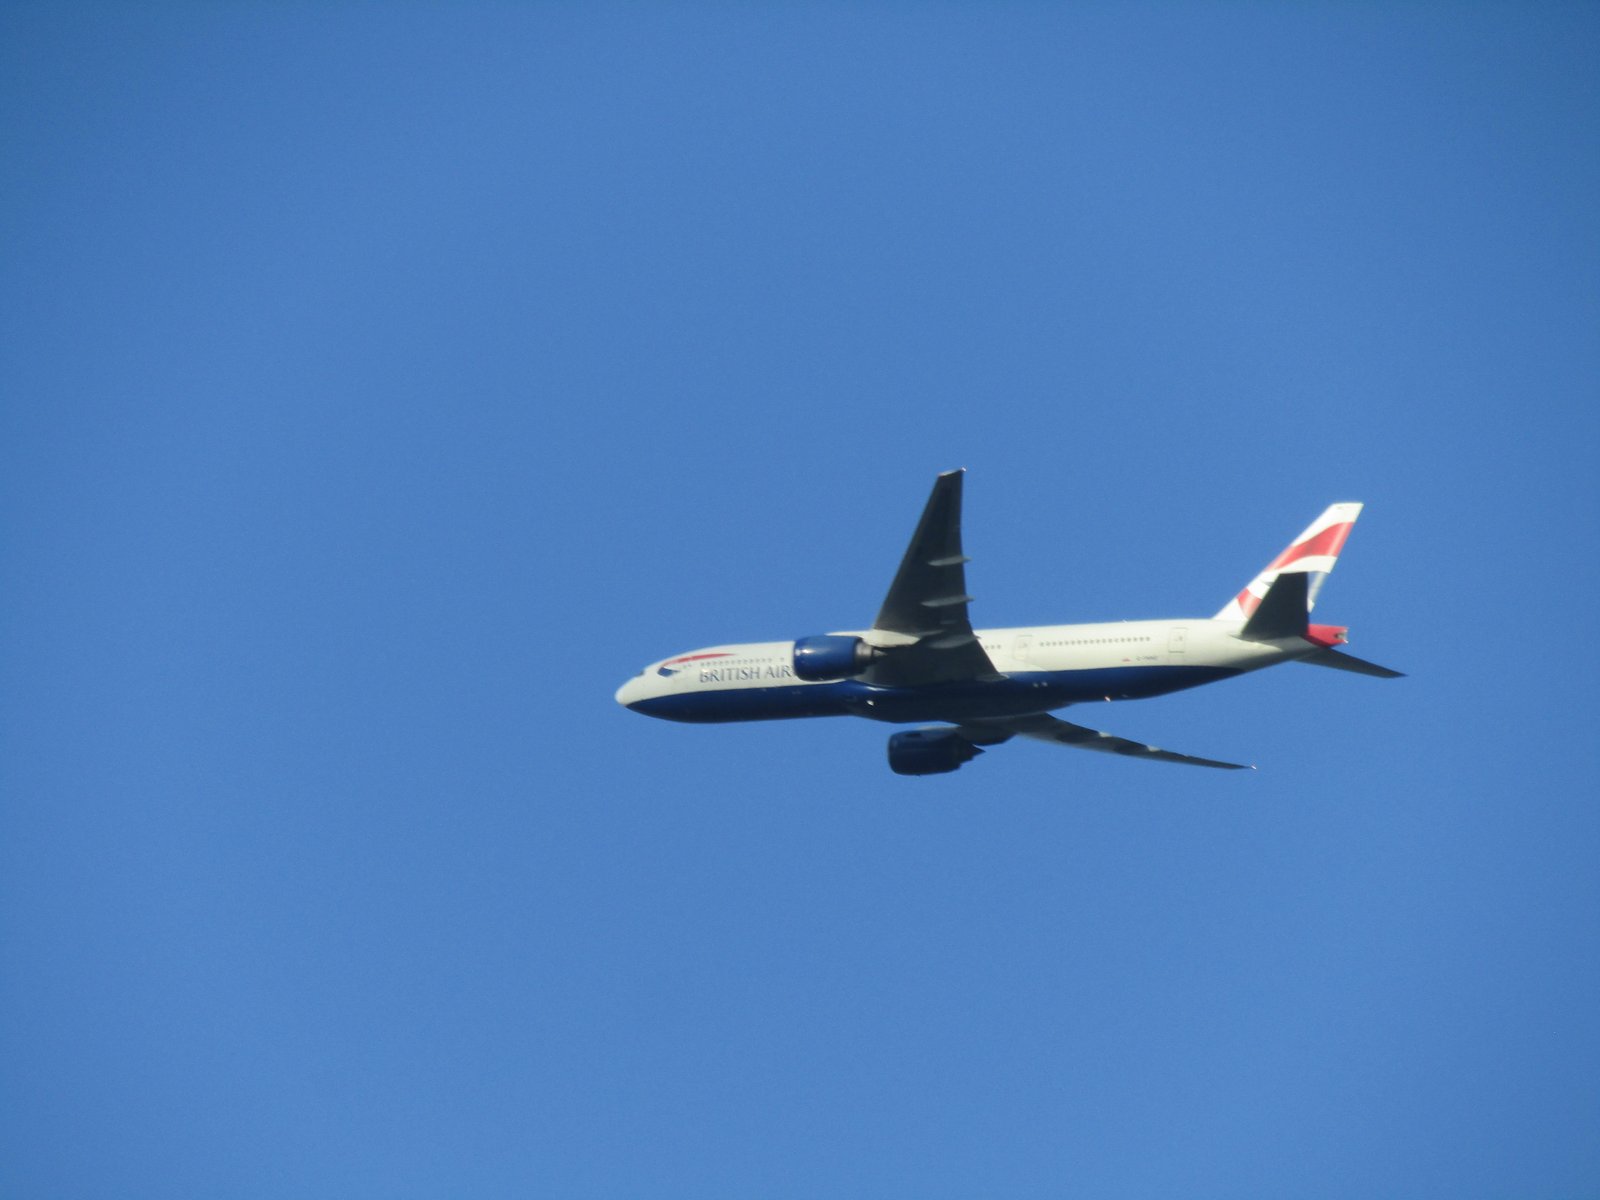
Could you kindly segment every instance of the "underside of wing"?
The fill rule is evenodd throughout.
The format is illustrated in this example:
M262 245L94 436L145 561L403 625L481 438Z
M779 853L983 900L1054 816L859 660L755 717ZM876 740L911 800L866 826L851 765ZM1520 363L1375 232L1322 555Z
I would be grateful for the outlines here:
M866 682L889 686L904 686L999 677L969 623L964 567L967 561L961 545L962 470L940 474L877 618L869 637L884 653L861 678Z
M1003 735L1014 734L1082 749L1113 753L1126 756L1222 769L1255 769L1246 765L1181 754L1066 722L1045 713L1019 717L967 722L957 726L962 734L979 745L997 740Z

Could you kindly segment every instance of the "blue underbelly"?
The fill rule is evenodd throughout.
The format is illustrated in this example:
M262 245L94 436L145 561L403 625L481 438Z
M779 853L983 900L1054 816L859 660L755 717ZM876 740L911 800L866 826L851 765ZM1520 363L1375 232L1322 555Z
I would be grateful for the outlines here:
M630 707L647 715L684 722L711 723L841 715L853 715L891 722L954 721L1046 711L1078 702L1146 698L1213 682L1239 673L1228 667L1162 665L1117 667L1091 670L1016 673L1003 680L891 688L868 685L852 680L820 684L688 692L638 701Z

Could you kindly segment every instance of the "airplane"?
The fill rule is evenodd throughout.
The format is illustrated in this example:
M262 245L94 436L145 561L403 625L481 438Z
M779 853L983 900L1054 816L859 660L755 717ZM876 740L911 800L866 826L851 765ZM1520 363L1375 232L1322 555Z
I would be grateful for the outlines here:
M616 691L616 702L637 713L680 722L709 723L846 715L893 723L939 723L890 735L888 765L896 774L918 776L953 772L988 749L1018 736L1083 749L1210 768L1241 769L1246 765L1173 752L1060 720L1050 711L1085 702L1136 699L1167 694L1287 662L1298 662L1388 679L1402 675L1337 649L1347 642L1347 628L1310 623L1310 611L1363 506L1359 503L1334 503L1210 619L1192 618L974 630L969 619L961 534L962 469L940 474L872 628L801 637L795 640L721 645L689 651L650 664Z

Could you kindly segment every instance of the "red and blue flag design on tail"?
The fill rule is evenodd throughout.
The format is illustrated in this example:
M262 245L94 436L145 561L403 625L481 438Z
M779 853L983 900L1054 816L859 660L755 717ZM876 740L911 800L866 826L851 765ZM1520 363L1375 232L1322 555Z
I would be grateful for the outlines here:
M1246 620L1255 612L1271 584L1280 574L1305 573L1311 575L1308 581L1308 610L1315 602L1317 594L1328 573L1332 570L1363 506L1359 503L1348 502L1331 505L1216 615L1216 619Z

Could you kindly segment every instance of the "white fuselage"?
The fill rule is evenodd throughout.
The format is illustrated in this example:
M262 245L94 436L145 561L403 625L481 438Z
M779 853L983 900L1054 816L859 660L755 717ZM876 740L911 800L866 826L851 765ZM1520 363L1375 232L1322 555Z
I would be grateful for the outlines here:
M635 711L679 721L718 722L830 715L856 715L887 721L953 720L1043 712L1080 702L1140 698L1177 691L1318 652L1319 647L1299 637L1270 642L1241 640L1242 621L1203 618L987 629L974 632L1000 677L913 688L876 686L854 678L816 682L796 678L793 668L794 641L747 643L706 647L651 664L617 690L616 701ZM871 641L871 631L845 631Z

